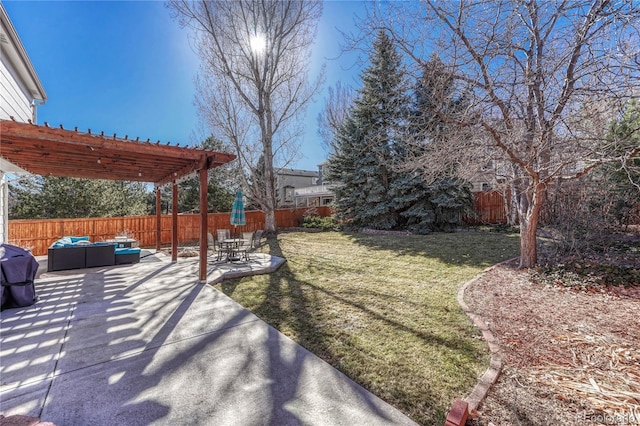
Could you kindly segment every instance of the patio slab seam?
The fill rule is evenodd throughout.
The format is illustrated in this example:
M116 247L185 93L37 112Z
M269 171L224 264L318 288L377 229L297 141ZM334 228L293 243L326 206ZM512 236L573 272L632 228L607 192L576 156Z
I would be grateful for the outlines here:
M65 332L60 345L58 353L56 354L55 361L51 377L44 396L44 401L46 401L48 397L52 387L53 383L53 379L55 375L62 353L63 355L65 345L67 341L69 331L71 327L72 318L78 304L73 304L71 311L70 311L68 320L65 328ZM38 417L39 419L42 415L45 403L40 408Z

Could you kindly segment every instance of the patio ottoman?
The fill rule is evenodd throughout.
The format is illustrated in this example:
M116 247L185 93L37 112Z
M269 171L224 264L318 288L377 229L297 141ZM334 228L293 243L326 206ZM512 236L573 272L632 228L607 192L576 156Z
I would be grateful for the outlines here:
M136 263L140 262L140 256L141 248L116 248L115 251L115 263L116 265Z

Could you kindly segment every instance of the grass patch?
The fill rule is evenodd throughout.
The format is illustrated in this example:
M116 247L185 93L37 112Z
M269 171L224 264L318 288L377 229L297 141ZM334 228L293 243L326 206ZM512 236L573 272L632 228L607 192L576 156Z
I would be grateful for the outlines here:
M425 424L442 424L452 401L467 394L488 365L488 348L456 302L456 294L460 285L490 265L518 254L518 236L492 233L458 233L402 236L328 233L283 233L269 240L263 250L288 260L275 274L250 277L218 284L224 292L276 328L418 422Z

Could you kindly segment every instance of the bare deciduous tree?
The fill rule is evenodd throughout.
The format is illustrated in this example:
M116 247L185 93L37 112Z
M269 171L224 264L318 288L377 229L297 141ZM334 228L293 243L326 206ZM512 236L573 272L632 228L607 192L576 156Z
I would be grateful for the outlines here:
M335 148L333 145L335 141L339 127L342 125L355 98L355 91L349 86L345 86L340 81L333 87L329 87L324 109L318 114L318 132L322 139L322 143L329 152L333 152Z
M196 47L201 59L201 74L197 81L197 104L203 117L211 128L213 135L235 146L244 185L249 191L248 196L260 205L265 214L265 231L276 232L275 212L276 204L274 162L283 167L297 155L297 139L302 133L302 112L321 84L321 77L308 85L308 71L310 52L322 8L320 2L292 0L272 1L241 0L227 1L202 1L172 0L170 6L182 24L194 30Z
M491 157L504 160L511 170L510 177L511 190L517 206L521 232L520 267L533 267L537 261L536 233L548 186L553 180L579 178L604 162L616 161L640 155L640 147L632 147L622 155L615 152L613 141L607 140L605 122L619 115L630 99L639 93L640 3L620 0L528 1L503 0L467 2L426 0L420 3L391 3L396 12L372 21L376 27L383 26L393 32L396 41L419 65L426 61L429 53L437 53L454 77L458 88L467 98L468 106L466 113L448 117L451 122L475 130L475 138L464 142L479 148ZM439 151L440 159L456 157ZM390 23L389 16L397 21Z

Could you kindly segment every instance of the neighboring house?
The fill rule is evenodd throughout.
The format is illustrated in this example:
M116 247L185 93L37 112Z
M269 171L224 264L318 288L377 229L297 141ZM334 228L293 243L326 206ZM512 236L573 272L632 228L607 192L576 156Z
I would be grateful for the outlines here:
M276 170L276 192L277 206L280 208L295 207L295 192L297 188L302 188L317 185L319 177L319 173L316 171L311 171L284 168Z
M327 163L323 162L318 165L318 178L315 184L308 186L294 189L295 207L313 207L330 205L333 203L334 197L331 184L324 181L324 169Z
M4 6L0 2L0 46L1 50L0 61L0 119L10 119L20 122L29 122L36 123L36 112L37 106L43 104L47 98L45 91L17 33L6 12ZM6 174L27 174L27 172L2 158L2 146L0 146L0 243L6 243L8 238L8 189L6 179Z
M319 185L315 185L303 188L295 189L295 199L296 207L314 207L331 205L334 200L334 196L331 185L327 184L323 184Z
M318 164L318 171L314 171L290 169L281 169L276 171L276 192L278 208L308 207L329 205L333 203L334 195L331 189L331 185L323 181L324 169L326 162Z
M481 167L470 177L469 181L472 185L471 192L484 192L496 189L496 184L498 180L497 172L494 160L489 160L486 164Z

